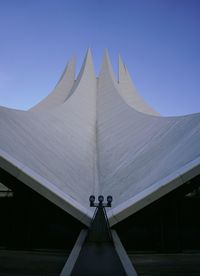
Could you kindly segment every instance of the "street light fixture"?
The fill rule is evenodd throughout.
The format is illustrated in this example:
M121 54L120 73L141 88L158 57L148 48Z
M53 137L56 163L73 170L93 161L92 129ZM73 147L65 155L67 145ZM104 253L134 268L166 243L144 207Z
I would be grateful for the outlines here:
M95 203L95 196L93 195L92 194L89 198L90 203L90 207L111 207L111 204L113 199L111 195L108 195L107 198L107 203L103 203L104 201L104 197L103 195L99 195L98 198L99 203Z

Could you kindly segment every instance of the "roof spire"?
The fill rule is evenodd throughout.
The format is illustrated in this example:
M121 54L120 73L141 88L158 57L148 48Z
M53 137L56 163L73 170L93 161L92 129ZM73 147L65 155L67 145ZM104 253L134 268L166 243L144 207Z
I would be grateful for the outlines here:
M138 111L148 114L153 115L159 115L154 109L150 107L140 95L135 87L134 83L133 83L128 71L122 60L121 56L119 54L118 65L118 70L119 88L120 86L119 92L121 96L125 101L128 104Z
M74 90L75 91L80 84L82 80L85 76L88 76L89 79L96 79L93 63L92 56L90 48L88 48L82 65L76 81L75 84L72 89L72 94Z
M71 91L74 83L75 77L75 70L76 60L74 55L73 57L71 57L67 65L66 66L64 71L55 87L51 93L41 101L30 109L31 111L44 110L50 110L64 103L67 98L71 95Z
M113 81L115 82L116 80L114 76L114 74L110 60L108 50L106 49L105 48L103 57L102 61L101 68L99 76L100 79L105 77L109 77Z
M86 74L89 69L89 72L93 71L92 72L95 76L94 71L92 56L90 48L88 48L85 56L84 61L81 68L80 72L78 76L77 81L81 79L79 78L83 78L82 77L85 72Z
M119 53L118 60L118 80L120 83L120 80L122 76L122 75L126 73L126 67L122 60L121 56Z

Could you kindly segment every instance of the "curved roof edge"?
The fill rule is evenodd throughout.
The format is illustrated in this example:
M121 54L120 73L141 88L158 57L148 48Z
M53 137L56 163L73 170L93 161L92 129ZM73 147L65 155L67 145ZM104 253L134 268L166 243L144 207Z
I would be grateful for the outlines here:
M61 190L38 174L23 164L0 149L0 167L4 170L9 173L23 183L50 201L77 219L87 226L89 227L93 213L91 212Z
M118 65L119 93L126 103L138 111L143 113L146 114L156 116L160 116L160 114L146 102L143 98L137 91L128 71L128 70L122 60L121 56L119 54L118 61Z
M39 111L44 110L48 111L53 109L63 103L64 103L67 98L71 95L72 91L71 91L74 85L75 81L75 70L76 62L75 57L72 57L69 61L64 70L64 71L55 87L47 96L35 105L28 110L36 112Z
M200 156L194 160L188 163L184 166L172 174L159 181L150 187L146 189L130 199L109 211L108 212L108 219L111 227L116 224L130 216L153 202L158 199L179 187L196 176L200 174Z

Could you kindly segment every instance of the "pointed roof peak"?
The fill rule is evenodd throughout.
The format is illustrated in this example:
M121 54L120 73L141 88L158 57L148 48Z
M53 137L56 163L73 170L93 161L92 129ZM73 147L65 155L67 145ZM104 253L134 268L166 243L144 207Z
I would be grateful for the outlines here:
M85 64L89 61L93 63L92 59L92 55L91 50L92 49L88 48L87 49L84 60L83 64Z
M80 70L76 80L75 87L74 85L73 90L77 89L77 88L80 84L82 79L86 77L87 78L92 79L96 79L95 73L94 69L92 56L90 48L88 48L83 62Z
M111 64L108 50L107 48L104 49L103 58L103 63L104 61L107 62L111 67Z
M67 64L66 65L64 70L57 84L56 85L56 86L60 85L63 80L63 79L67 78L69 74L73 74L75 79L75 72L76 60L76 56L74 55L72 56L71 56Z
M79 76L83 74L85 70L85 68L91 68L92 70L93 71L94 71L93 60L91 50L89 47L86 52L84 60L81 67L81 70L80 70L78 78L79 78Z
M75 63L76 63L76 55L74 53L70 58L68 64Z
M127 69L122 59L120 53L118 56L118 81L120 82L121 79L123 74L129 73L127 71Z
M126 68L125 63L124 63L122 58L120 54L118 56L118 63L119 67L122 67L122 65L125 70L126 70Z
M74 55L72 55L69 60L61 77L60 80L69 72L67 71L73 71L75 75L76 58L76 56Z
M102 78L103 75L107 76L105 75L107 75L114 81L116 81L114 75L113 69L111 64L109 55L108 50L109 49L105 48L102 61L101 66L99 77L100 78Z
M92 57L92 55L91 48L89 46L86 51L86 55L84 56L88 57Z
M56 107L64 103L66 100L71 94L71 90L74 84L75 76L75 75L76 58L74 54L69 60L60 78L52 92L46 97L45 98L30 109L31 111L44 110L51 110Z
M104 51L104 56L106 56L109 60L109 53L108 48L105 48Z

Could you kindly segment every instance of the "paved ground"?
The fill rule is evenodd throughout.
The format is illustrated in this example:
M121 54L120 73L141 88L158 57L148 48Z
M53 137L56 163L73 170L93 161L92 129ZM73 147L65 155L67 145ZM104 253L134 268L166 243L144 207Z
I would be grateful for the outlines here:
M68 253L60 251L55 252L37 251L14 251L0 250L0 276L55 276L59 275L65 263L68 256Z
M0 250L0 276L55 276L59 275L66 260L69 252L59 251L55 252L37 251L25 252L27 251L14 251ZM200 276L200 253L195 253L191 254L134 254L130 255L131 260L134 262L134 266L137 271L139 276Z
M129 255L139 276L195 276L200 276L200 253L194 253L192 254L137 254Z
M100 244L96 243L88 242L83 246L76 264L72 272L72 276L112 276L126 276L126 274L119 258L117 254L113 244L108 242L104 242Z

